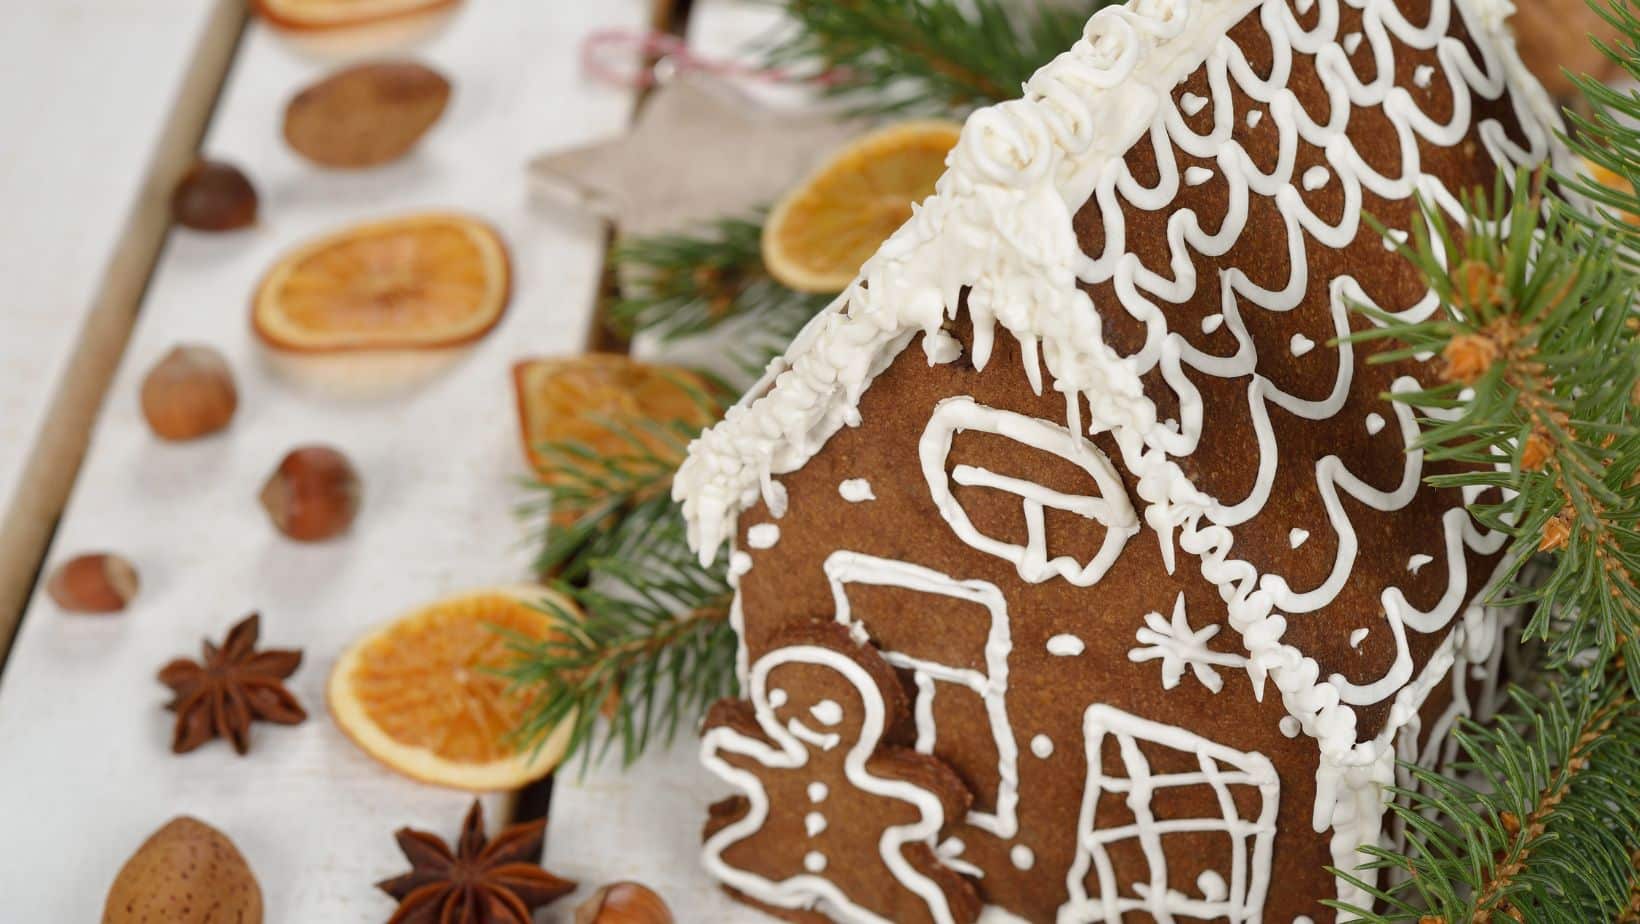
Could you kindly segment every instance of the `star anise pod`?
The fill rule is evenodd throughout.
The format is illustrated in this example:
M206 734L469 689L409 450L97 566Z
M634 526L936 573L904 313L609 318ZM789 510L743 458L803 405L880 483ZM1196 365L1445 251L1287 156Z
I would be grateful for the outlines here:
M247 753L249 727L256 719L289 726L305 721L306 712L282 683L298 669L303 654L298 650L255 650L259 634L259 614L253 613L230 630L220 649L205 640L201 662L183 658L168 663L157 677L175 693L167 708L176 714L172 751L184 754L215 738L226 736L240 755Z
M378 887L401 903L387 924L532 924L534 911L575 890L576 884L545 871L539 864L546 819L506 827L492 841L486 838L482 807L476 799L465 819L454 853L444 840L430 833L402 827L395 835L399 846L412 865L409 873L378 883Z

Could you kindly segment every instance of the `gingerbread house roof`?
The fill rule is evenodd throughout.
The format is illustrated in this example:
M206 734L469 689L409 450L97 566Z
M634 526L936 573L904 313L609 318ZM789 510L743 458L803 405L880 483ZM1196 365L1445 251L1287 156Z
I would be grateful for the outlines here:
M1365 230L1361 195L1403 202L1418 196L1460 216L1459 192L1419 168L1420 145L1463 146L1505 172L1559 157L1555 108L1514 52L1507 0L1435 1L1429 21L1414 25L1392 0L1135 0L1093 16L1081 41L1030 79L1022 97L972 114L935 193L863 268L859 279L805 329L742 402L696 442L674 483L694 542L705 560L733 535L737 516L761 498L776 517L786 508L778 476L801 469L839 429L858 423L861 394L919 336L929 364L952 362L963 350L946 329L963 312L973 328L968 360L983 369L998 329L1019 341L1034 387L1045 365L1056 389L1086 400L1066 402L1070 430L1110 436L1137 485L1136 507L1174 568L1177 548L1221 591L1256 684L1273 683L1294 720L1322 749L1315 827L1332 827L1339 866L1355 866L1354 850L1379 836L1380 786L1393 778L1394 737L1449 671L1452 645L1488 646L1494 627L1463 580L1431 612L1420 611L1390 587L1381 600L1393 624L1431 633L1455 622L1444 653L1385 675L1386 690L1351 690L1286 639L1285 613L1308 612L1349 580L1356 542L1341 496L1382 511L1406 504L1420 486L1418 455L1411 452L1401 485L1384 492L1354 477L1342 463L1316 474L1339 539L1337 561L1320 587L1301 593L1235 555L1235 527L1261 514L1273 477L1275 441L1266 418L1259 428L1260 470L1250 496L1227 504L1199 489L1182 463L1199 449L1202 404L1183 367L1215 376L1252 376L1255 416L1269 404L1309 419L1333 415L1350 392L1356 364L1350 343L1341 343L1336 382L1319 401L1284 392L1259 375L1259 355L1237 315L1238 300L1275 312L1291 310L1309 288L1310 247L1342 249ZM1211 233L1185 208L1166 221L1166 273L1147 266L1128 247L1118 197L1160 211L1199 176L1173 159L1173 146L1215 162L1230 191L1225 220ZM1273 199L1286 226L1285 284L1266 288L1232 265L1201 279L1191 254L1224 254L1249 227L1248 198ZM1231 357L1203 355L1170 329L1166 305L1183 301L1207 285L1223 291L1223 323L1242 347ZM1278 131L1276 169L1264 171L1231 135L1238 111L1231 92L1254 101ZM1294 53L1315 55L1332 116L1318 123L1286 86L1284 64ZM1104 285L1146 332L1139 349L1121 354L1108 343L1089 289ZM1480 533L1456 507L1444 521L1448 554L1496 553L1504 537ZM1350 304L1372 299L1344 273L1328 278L1335 331L1348 333ZM1253 67L1229 33L1256 12L1270 43L1270 60ZM1072 220L1090 200L1103 204L1103 252L1085 253ZM1407 92L1437 79L1450 84L1450 119L1432 119ZM1360 742L1352 701L1394 698L1382 730ZM1370 106L1393 128L1373 132L1377 150L1360 151L1348 114ZM1330 183L1343 188L1341 219L1323 218L1307 205L1304 191ZM1155 141L1157 176L1136 181L1123 158L1149 136ZM1439 64L1398 75L1396 48L1432 49ZM1144 379L1158 371L1172 391L1172 416L1160 414ZM1299 169L1290 153L1299 140L1325 151L1325 166ZM1345 59L1365 45L1377 77L1364 81ZM1211 96L1178 92L1182 81L1205 68ZM1339 8L1359 9L1361 31L1338 36ZM1439 307L1431 294L1400 313L1419 318ZM1399 170L1383 170L1386 133L1399 151ZM1417 423L1403 407L1397 422L1410 441ZM1449 16L1465 22L1468 41L1452 38ZM1493 103L1505 106L1514 125L1502 126ZM1293 355L1317 346L1294 337ZM1190 127L1207 112L1211 130Z

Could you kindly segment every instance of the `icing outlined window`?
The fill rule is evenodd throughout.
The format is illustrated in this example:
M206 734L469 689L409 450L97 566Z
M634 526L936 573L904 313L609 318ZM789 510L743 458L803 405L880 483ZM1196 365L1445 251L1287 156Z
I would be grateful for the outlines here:
M1078 821L1076 851L1067 879L1070 900L1060 909L1059 924L1078 922L1120 922L1129 911L1149 913L1157 921L1173 920L1174 915L1244 924L1260 921L1270 876L1270 858L1279 801L1279 779L1270 760L1258 752L1240 752L1178 727L1152 721L1100 703L1085 712L1084 729L1088 774ZM1204 871L1197 879L1196 895L1170 888L1166 843L1169 833L1220 832L1229 838L1232 848L1229 868ZM1157 817L1152 805L1158 794L1177 787L1207 787L1221 811L1218 816L1195 818ZM1146 860L1148 877L1145 881L1119 881L1106 847L1127 840L1137 841ZM1142 745L1179 751L1194 758L1198 771L1153 773ZM1105 798L1124 804L1134 821L1109 829L1096 828L1099 805ZM1243 818L1231 787L1248 787L1259 793L1257 818ZM1106 738L1114 739L1120 759L1105 767ZM1087 880L1091 873L1098 879L1098 894L1089 895Z
M1018 754L1006 707L1008 657L1011 651L1011 636L1006 601L996 585L980 580L959 580L919 565L847 551L836 551L827 558L823 567L833 594L836 621L868 639L871 628L855 617L848 595L848 586L860 584L896 587L940 597L953 598L982 606L989 617L982 657L985 670L949 665L900 651L882 650L883 657L891 666L912 671L917 692L913 706L918 731L916 750L932 754L937 737L932 704L942 685L953 684L979 695L991 728L998 759L998 787L991 812L970 810L967 822L1006 839L1017 833L1017 774Z
M1057 575L1077 586L1089 586L1099 581L1116 560L1128 539L1139 531L1139 520L1119 476L1109 460L1092 442L1053 422L983 405L964 396L944 399L936 407L919 442L920 463L933 500L947 524L966 545L1013 563L1022 580L1038 584ZM946 471L955 433L965 431L990 433L1060 457L1089 474L1097 488L1097 494L1074 495L975 466L959 464ZM1026 534L1023 545L981 533L953 494L953 485L989 488L1018 496L1023 506ZM1050 556L1044 512L1047 508L1065 511L1099 523L1106 529L1099 551L1085 563L1069 556Z

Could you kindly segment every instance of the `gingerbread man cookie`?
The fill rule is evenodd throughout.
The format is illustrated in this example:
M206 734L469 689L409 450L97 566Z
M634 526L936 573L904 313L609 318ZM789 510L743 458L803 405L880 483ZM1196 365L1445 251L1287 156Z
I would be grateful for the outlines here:
M909 726L909 705L896 675L875 649L855 641L840 625L815 625L790 630L749 669L747 701L723 701L714 706L706 722L701 751L707 767L743 792L714 806L706 829L705 864L734 892L763 908L791 912L836 909L852 920L914 924L971 924L983 906L973 883L938 860L933 848L946 823L963 818L973 798L956 774L940 760L896 743Z

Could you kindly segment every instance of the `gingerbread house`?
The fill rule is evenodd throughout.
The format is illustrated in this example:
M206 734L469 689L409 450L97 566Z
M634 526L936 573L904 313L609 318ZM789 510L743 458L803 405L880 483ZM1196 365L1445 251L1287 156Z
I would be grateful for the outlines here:
M1021 99L974 113L936 191L724 421L699 438L675 485L703 559L731 542L743 700L718 704L704 726L703 759L735 792L712 810L704 842L706 867L744 900L795 921L1323 922L1346 918L1321 903L1368 899L1327 867L1356 868L1361 846L1393 840L1384 791L1398 780L1396 759L1439 764L1455 718L1478 710L1497 683L1502 614L1479 604L1505 544L1467 517L1463 493L1429 488L1414 413L1384 396L1436 374L1428 359L1368 364L1377 347L1338 339L1371 323L1352 303L1420 319L1439 305L1395 245L1413 229L1418 200L1458 216L1463 193L1557 156L1554 108L1515 55L1505 0L1137 0L1098 12L1079 43L1031 78Z

